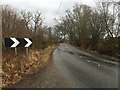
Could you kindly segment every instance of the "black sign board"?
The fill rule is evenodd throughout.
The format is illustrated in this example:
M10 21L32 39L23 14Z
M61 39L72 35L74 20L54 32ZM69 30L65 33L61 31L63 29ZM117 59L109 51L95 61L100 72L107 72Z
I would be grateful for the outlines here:
M8 47L14 48L17 47L30 47L32 44L32 39L28 38L14 38L10 37L12 38L5 38L5 46Z

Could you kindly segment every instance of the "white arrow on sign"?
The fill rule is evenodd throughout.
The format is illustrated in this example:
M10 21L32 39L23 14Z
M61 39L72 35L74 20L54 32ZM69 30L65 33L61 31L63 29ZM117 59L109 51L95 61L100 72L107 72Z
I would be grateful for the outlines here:
M13 38L9 38L15 43L10 47L15 47L20 43L17 39Z
M32 43L31 40L27 39L29 38L23 38L27 41L27 45L26 43L25 47L29 47Z

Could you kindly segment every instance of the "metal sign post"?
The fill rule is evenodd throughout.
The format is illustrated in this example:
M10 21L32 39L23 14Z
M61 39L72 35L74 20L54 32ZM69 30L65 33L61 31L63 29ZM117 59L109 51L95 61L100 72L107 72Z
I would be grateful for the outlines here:
M17 48L15 48L15 53L17 56Z
M29 49L29 48L26 48L26 54L28 57Z

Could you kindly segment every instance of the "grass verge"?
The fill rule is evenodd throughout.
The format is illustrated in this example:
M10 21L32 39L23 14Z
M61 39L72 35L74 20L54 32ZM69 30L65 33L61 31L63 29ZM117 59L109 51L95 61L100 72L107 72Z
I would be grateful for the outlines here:
M2 83L1 87L6 88L4 87L8 87L16 83L25 78L26 75L32 74L42 68L45 67L49 60L49 58L53 50L56 46L55 45L51 46L48 46L48 48L46 48L43 50L37 50L33 49L29 51L29 53L28 58L24 53L18 56L14 55L16 54L11 53L4 55L2 65Z

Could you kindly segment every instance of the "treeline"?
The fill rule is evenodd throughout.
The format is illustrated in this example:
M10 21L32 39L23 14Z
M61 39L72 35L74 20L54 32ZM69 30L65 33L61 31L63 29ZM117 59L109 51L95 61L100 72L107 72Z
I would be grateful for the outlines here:
M24 37L27 37L32 38L33 44L33 48L37 49L41 49L45 48L49 45L51 44L55 44L57 39L56 38L56 37L52 31L52 28L45 25L44 24L44 18L40 12L38 11L33 12L29 11L24 11L26 10L20 11L16 10L7 5L0 6L2 7L2 31L3 39L7 37L26 38ZM3 49L4 47L4 39L3 41Z
M26 77L27 75L32 74L42 69L49 63L49 59L51 55L52 51L56 46L55 44L57 43L57 38L53 32L51 27L46 26L44 23L44 18L40 12L36 11L34 12L28 11L22 10L24 11L19 11L18 9L14 9L9 6L5 6L2 6L2 38L3 40L2 45L3 43L2 52L2 82L1 87L8 88L12 86L14 84ZM29 53L26 53L27 50L23 47L16 48L6 48L4 44L4 38L6 38L6 37L10 38L11 37L19 38L23 38L27 37L32 39L32 43L33 41L32 47L29 48Z
M118 4L113 2L114 3L109 3L105 2L107 3L97 3L97 8L93 8L89 6L80 4L76 4L73 8L72 10L66 10L66 15L57 21L57 23L54 27L54 29L45 25L44 22L44 18L40 12L38 11L34 12L28 11L22 10L24 11L19 11L14 9L7 5L0 6L2 7L2 29L3 39L6 37L13 37L22 38L27 37L32 38L33 42L33 47L31 48L41 49L45 48L49 45L65 41L77 46L94 51L96 51L102 54L105 54L117 57L120 57L120 38L118 20ZM4 39L2 43L3 45L3 49L4 47Z
M102 54L106 54L112 56L119 57L120 59L120 40L118 20L117 21L118 13L118 7L119 7L117 3L113 2L114 3L109 3L105 2L107 3L97 3L97 8L93 8L89 6L80 4L76 4L73 8L72 10L66 10L66 15L57 21L57 25L55 25L55 28L56 34L59 39L59 41L68 41L68 42L83 48L88 49L94 51L96 51Z

